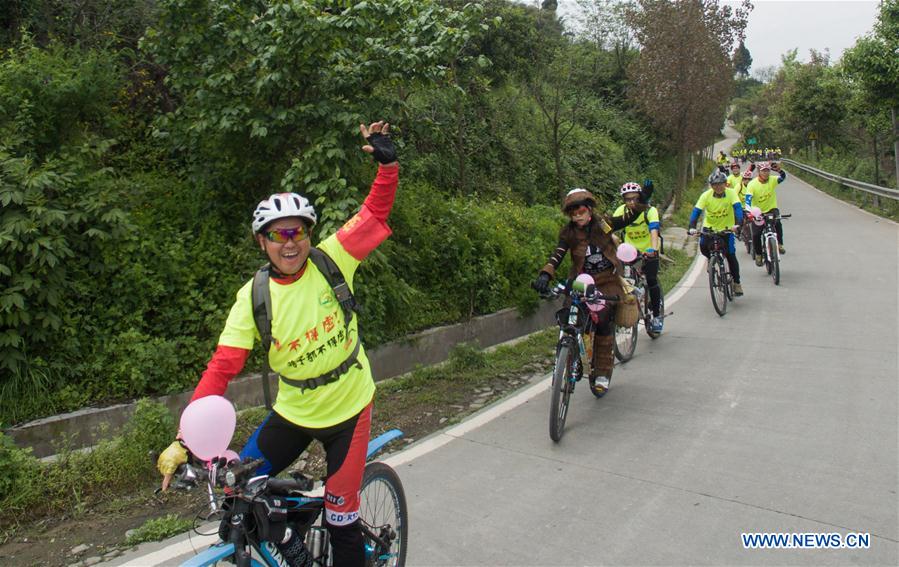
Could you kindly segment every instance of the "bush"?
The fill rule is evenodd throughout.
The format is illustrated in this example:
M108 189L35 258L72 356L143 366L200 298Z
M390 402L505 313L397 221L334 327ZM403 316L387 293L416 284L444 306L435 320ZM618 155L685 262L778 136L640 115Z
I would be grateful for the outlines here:
M149 453L162 451L176 435L174 419L165 407L155 402L140 400L134 414L121 434L101 443L88 452L75 452L62 446L55 462L41 463L30 455L30 451L17 448L6 434L0 440L0 503L0 526L49 513L77 513L83 511L87 505L112 492L143 485L147 479L154 477L155 463Z
M194 523L189 519L181 518L176 514L168 514L165 516L148 520L141 526L129 534L126 539L126 545L133 546L145 542L159 541L182 533L191 529Z

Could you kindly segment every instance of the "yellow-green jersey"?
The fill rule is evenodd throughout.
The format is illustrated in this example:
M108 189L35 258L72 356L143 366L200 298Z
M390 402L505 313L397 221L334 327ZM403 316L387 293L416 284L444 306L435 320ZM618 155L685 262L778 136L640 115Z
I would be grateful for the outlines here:
M269 353L269 363L273 371L287 378L300 380L323 375L342 364L353 351L359 339L357 317L353 317L348 328L344 322L344 315L326 278L312 262L307 262L304 275L299 280L286 284L270 281L272 313L272 343ZM375 387L364 348L360 345L357 361L338 381L323 387L304 391L280 381L274 410L289 421L306 427L323 428L340 423L362 411L372 399ZM239 290L218 344L250 350L259 336L252 310L252 279ZM335 262L352 290L354 273L361 262L344 249L335 234L320 243L319 247ZM278 316L282 313L291 313L290 317Z
M658 211L655 207L651 207L643 213L639 214L635 221L628 225L623 229L625 236L625 242L631 244L641 253L646 252L647 249L652 248L651 231L654 230L660 231L661 225ZM625 211L625 205L620 205L612 215L618 217L622 216Z
M691 215L690 226L694 228L700 214L704 214L703 223L703 228L708 228L715 231L724 231L742 222L742 206L736 192L730 188L726 188L724 194L720 197L714 196L714 190L710 188L699 197Z
M784 180L787 175L782 170L778 176L769 175L768 180L763 182L757 177L752 180L747 186L745 192L745 201L747 207L756 206L764 213L778 207L776 191L777 186Z

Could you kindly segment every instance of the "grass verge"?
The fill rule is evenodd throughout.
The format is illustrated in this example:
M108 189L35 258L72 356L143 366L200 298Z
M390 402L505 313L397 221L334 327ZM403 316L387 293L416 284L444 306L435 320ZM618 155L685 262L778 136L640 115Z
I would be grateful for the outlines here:
M176 514L168 514L164 516L147 520L143 525L129 533L126 538L126 545L133 546L141 543L162 540L184 532L192 528L194 522L189 519L183 518Z

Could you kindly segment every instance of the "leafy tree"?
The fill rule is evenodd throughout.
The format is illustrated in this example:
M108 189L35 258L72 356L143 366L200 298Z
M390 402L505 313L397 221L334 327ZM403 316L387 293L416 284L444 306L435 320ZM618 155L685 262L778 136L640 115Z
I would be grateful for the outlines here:
M899 184L899 123L896 118L899 113L899 48L899 0L884 0L881 4L878 20L874 28L874 33L859 39L854 46L845 52L843 58L844 67L851 78L859 83L866 92L865 97L875 114L888 110L891 115L893 135L894 163L894 173Z
M734 65L737 75L742 78L745 79L749 77L749 72L752 62L752 58L750 53L743 40L741 40L734 55Z
M53 41L60 41L68 45L76 44L87 47L97 47L113 44L131 48L135 48L146 27L155 17L157 0L6 0L4 10L0 12L0 47L5 43L12 44L18 42L22 30L34 37L39 45L46 45Z
M633 34L627 23L626 17L629 11L633 9L633 3L629 1L623 2L612 0L577 0L580 8L579 30L583 38L594 46L593 82L592 87L595 92L613 99L623 98L627 84L627 68L638 53L635 48ZM605 72L606 61L611 63L609 71Z
M183 100L178 108L159 122L159 133L207 163L217 165L219 182L229 178L238 188L235 201L249 204L276 189L301 191L323 206L321 230L328 232L356 206L357 188L346 178L362 162L355 148L359 122L374 112L383 113L391 100L376 100L379 85L432 81L444 75L447 61L470 37L479 17L476 5L457 12L429 1L399 0L337 4L329 0L302 2L273 2L263 5L251 0L222 3L197 0L165 0L160 3L160 18L147 33L143 46L169 70L168 85Z
M720 6L717 0L683 0L676 2L661 0L639 0L627 17L642 48L639 58L631 66L631 96L639 108L649 116L652 122L669 140L670 147L677 153L678 181L675 193L675 204L686 185L689 152L698 150L707 145L720 130L725 108L731 92L733 77L732 49L734 41L742 38L751 4L746 0L735 10L728 6Z
M812 50L810 63L796 66L792 71L783 91L780 104L774 107L773 113L779 132L779 137L791 145L803 146L813 132L816 136L819 144L836 144L844 134L843 122L847 113L847 100L849 95L847 86L831 66L827 56Z

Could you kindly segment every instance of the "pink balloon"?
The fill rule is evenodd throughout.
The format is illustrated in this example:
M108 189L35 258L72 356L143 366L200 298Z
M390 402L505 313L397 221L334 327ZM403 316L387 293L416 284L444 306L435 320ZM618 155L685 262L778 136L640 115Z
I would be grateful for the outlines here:
M236 424L236 413L232 404L222 396L205 396L194 401L187 406L181 416L180 425L180 430L184 443L192 453L202 460L208 460L223 455L227 449L234 432Z
M637 249L632 245L627 243L623 243L618 246L616 253L617 257L624 263L629 263L634 261L637 259L638 253Z
M755 206L750 208L750 214L751 212L753 222L758 226L761 226L765 224L762 211L759 207Z

